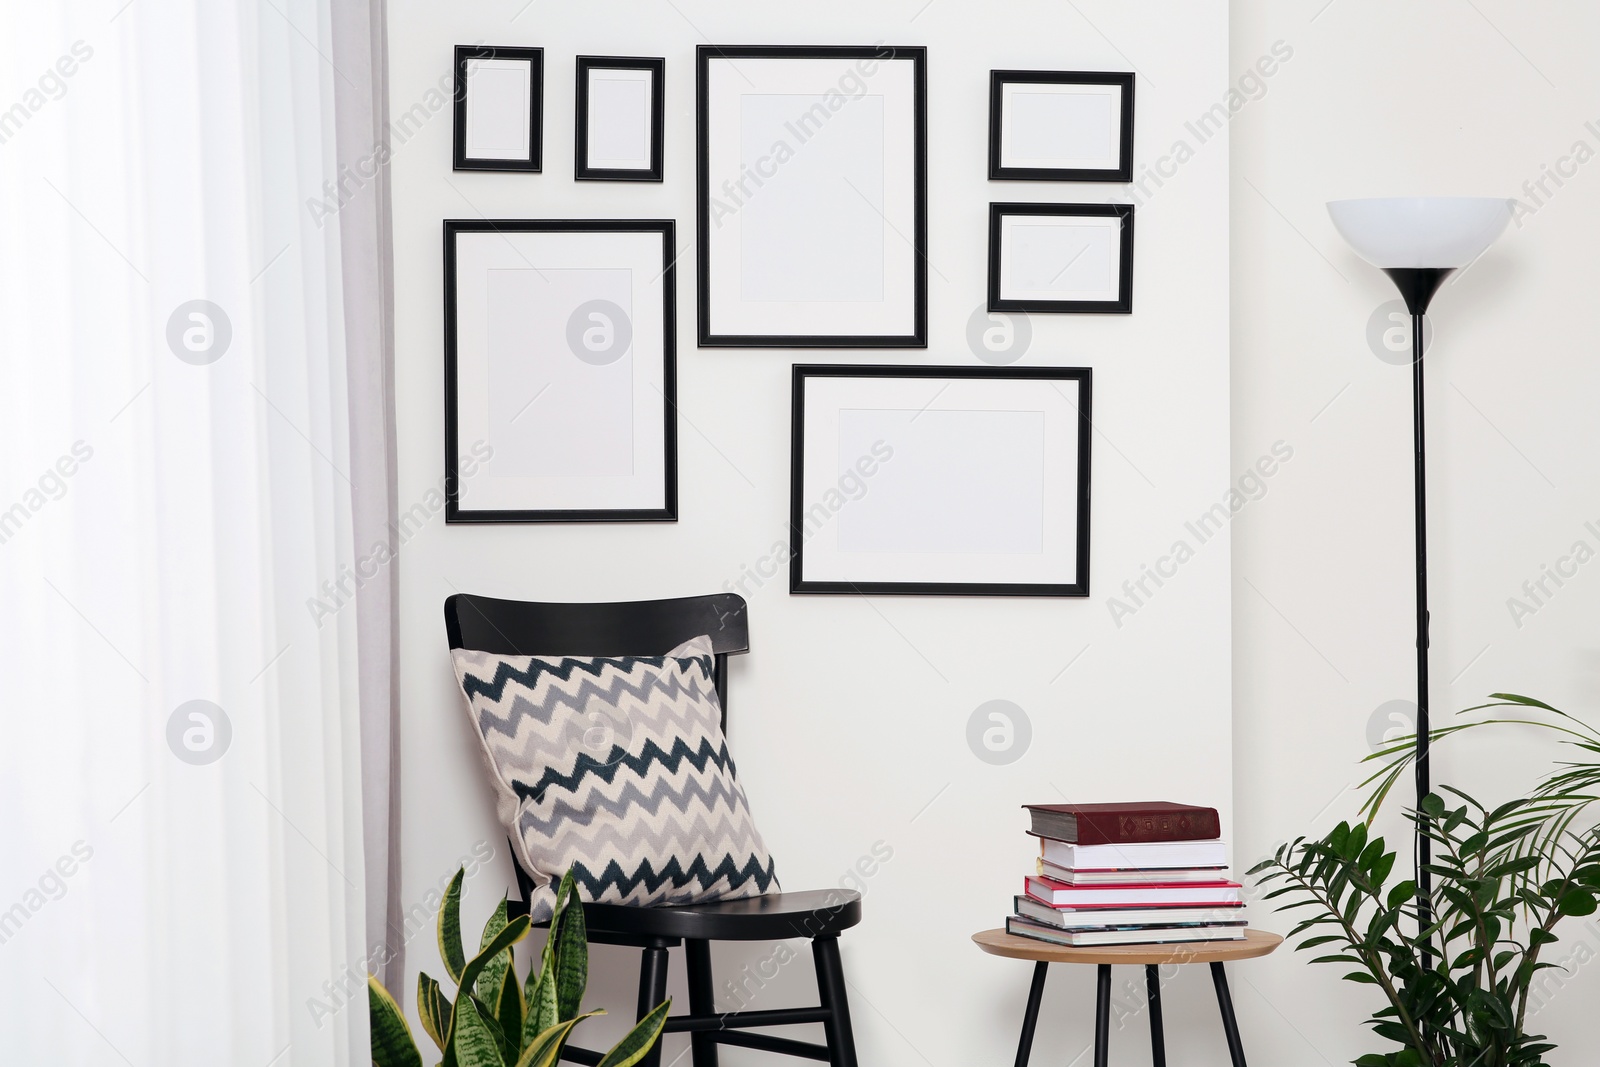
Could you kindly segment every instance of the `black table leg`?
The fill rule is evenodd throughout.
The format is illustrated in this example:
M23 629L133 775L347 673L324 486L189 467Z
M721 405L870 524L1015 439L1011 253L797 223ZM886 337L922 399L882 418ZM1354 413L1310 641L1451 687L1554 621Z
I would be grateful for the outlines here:
M1147 999L1150 1022L1153 1067L1166 1067L1160 987L1160 968L1154 965L1146 965Z
M1015 1067L1027 1067L1030 1055L1047 975L1048 963L1041 960L1036 963L1029 994L1015 1063Z
M1246 1062L1236 1021L1224 967L1221 962L1212 962L1210 965L1215 986L1225 1034L1233 1067L1246 1067Z
M1098 964L1094 1067L1108 1067L1109 1032L1111 992L1111 966L1107 964Z

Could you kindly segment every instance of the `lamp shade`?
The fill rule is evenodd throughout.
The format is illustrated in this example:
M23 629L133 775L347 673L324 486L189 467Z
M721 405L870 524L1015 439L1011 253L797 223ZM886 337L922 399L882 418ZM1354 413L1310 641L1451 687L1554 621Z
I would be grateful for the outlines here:
M1484 197L1397 197L1331 201L1327 206L1334 225L1346 242L1369 263L1381 268L1459 268L1471 262L1494 242L1510 220L1513 200Z

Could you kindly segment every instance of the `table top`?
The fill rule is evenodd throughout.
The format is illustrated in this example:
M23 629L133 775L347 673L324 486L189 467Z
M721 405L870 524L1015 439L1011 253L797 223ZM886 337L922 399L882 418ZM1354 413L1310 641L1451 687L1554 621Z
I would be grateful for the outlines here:
M1162 944L1131 944L1082 947L1065 946L1009 934L1003 929L991 929L973 935L972 939L984 952L1003 957L1036 961L1089 964L1157 965L1222 962L1266 956L1283 942L1281 935L1247 928L1243 940Z

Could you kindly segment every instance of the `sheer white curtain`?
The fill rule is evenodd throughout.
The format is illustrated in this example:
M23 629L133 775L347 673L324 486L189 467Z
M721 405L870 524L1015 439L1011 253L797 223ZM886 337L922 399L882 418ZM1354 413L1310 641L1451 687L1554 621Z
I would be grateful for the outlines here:
M333 66L331 0L66 0L0 7L0 614L0 1063L269 1066L366 1063L363 973L373 966L364 924L357 612L353 599L353 473L340 234L324 182L336 174L334 91L349 78Z

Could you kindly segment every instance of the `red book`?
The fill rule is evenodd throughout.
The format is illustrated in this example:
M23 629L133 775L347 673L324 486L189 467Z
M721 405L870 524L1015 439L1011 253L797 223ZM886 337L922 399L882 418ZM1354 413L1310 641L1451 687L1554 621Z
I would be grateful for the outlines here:
M1214 839L1220 837L1220 821L1217 809L1165 802L1023 805L1032 815L1032 833L1041 837L1083 845Z

